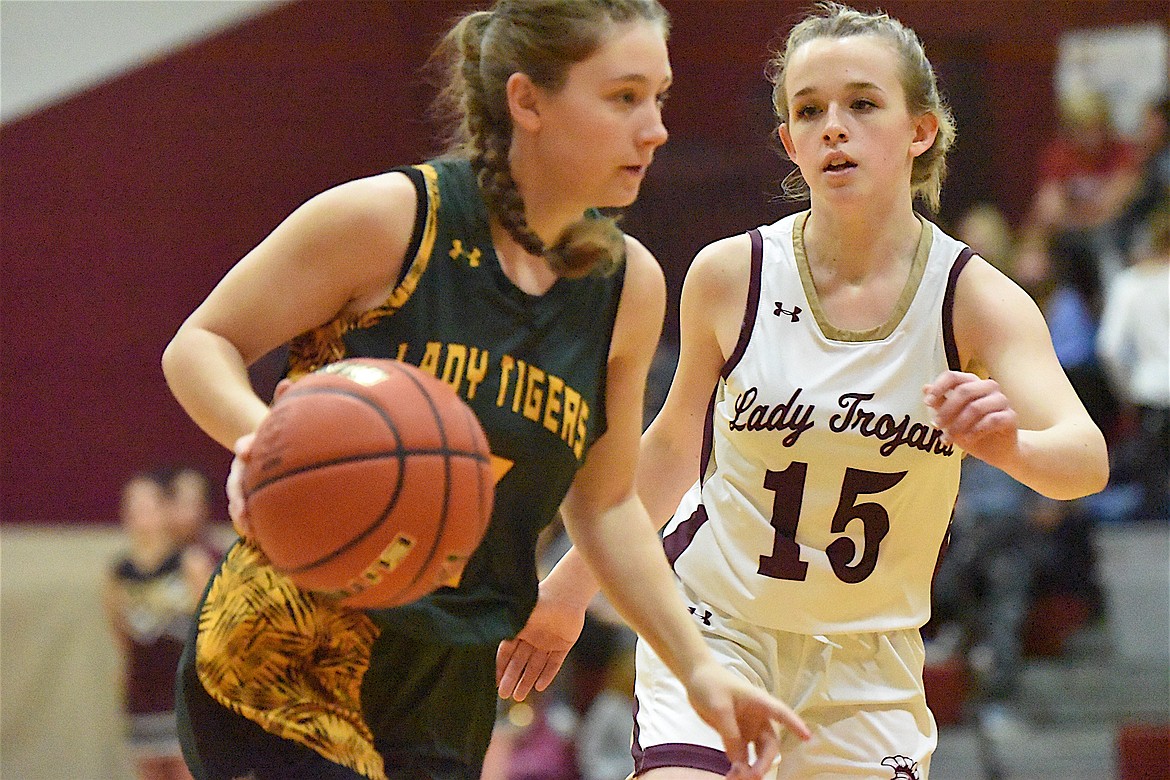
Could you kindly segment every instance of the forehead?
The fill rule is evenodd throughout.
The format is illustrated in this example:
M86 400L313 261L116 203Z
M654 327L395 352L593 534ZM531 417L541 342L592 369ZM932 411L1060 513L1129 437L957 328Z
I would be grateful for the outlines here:
M655 88L669 82L672 76L664 30L659 23L646 19L609 25L597 50L589 57L573 65L569 71L569 80L586 81L599 84L629 80L646 81Z
M785 71L785 89L789 96L837 88L843 85L869 84L888 91L900 89L900 65L897 51L892 43L876 35L867 34L838 38L820 37L802 44L790 55Z

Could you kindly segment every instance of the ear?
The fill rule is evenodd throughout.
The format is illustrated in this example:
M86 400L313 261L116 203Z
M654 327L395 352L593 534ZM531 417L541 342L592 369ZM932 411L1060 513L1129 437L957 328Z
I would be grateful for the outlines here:
M777 130L778 135L782 143L784 149L789 160L795 163L795 150L788 127L786 122L780 124Z
M533 133L540 128L541 120L539 108L540 90L525 73L517 72L508 77L506 84L506 94L510 116L514 126Z
M937 136L939 128L939 118L932 112L928 112L921 115L914 120L914 136L910 148L911 156L916 158L931 148Z

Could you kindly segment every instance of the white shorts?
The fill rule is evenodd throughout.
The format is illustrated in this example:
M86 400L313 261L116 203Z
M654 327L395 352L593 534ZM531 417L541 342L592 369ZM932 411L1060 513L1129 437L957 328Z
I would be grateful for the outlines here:
M693 598L685 589L683 595L718 662L754 685L764 688L793 708L810 728L813 737L805 743L784 730L781 736L781 760L774 778L781 780L804 778L890 778L894 780L927 780L931 756L937 744L937 727L926 703L922 677L924 650L918 629L891 632L813 636L761 628L727 616ZM683 686L644 641L638 640L636 654L634 755L635 775L659 767L688 767L726 775L730 768L718 733L701 720L691 707Z

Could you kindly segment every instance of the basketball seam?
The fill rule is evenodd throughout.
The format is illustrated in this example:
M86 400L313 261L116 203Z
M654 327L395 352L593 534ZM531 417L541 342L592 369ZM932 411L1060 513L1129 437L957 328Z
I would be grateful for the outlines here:
M446 529L450 504L450 496L452 488L452 475L450 457L444 457L444 481L442 511L433 542L424 560L412 579L395 593L395 595L407 591L416 585L424 572L428 571L437 551ZM397 363L396 367L420 392L430 409L439 434L441 444L444 450L449 450L449 444L445 428L442 424L442 418L429 392L411 372L402 368L402 363Z

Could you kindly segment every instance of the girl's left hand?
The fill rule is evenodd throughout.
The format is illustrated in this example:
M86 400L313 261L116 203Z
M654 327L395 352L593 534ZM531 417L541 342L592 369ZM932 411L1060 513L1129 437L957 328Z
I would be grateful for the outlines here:
M585 610L549 598L542 585L541 595L525 626L514 639L505 640L498 646L496 666L498 694L501 698L523 701L532 690L543 691L549 686L561 668L568 653L582 632L585 618Z
M945 441L956 445L970 454L995 466L1017 448L1018 418L1016 412L996 381L992 379L983 379L974 374L947 370L923 388L925 402L933 411L933 424L944 432Z

